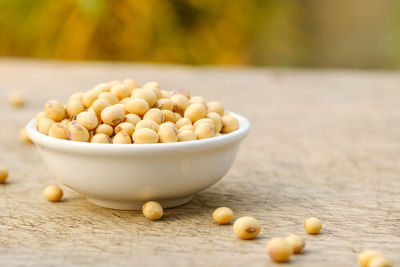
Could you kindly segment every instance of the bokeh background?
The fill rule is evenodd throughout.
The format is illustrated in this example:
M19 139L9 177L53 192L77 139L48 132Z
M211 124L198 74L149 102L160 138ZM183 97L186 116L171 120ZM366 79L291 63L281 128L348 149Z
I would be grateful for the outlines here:
M400 67L400 0L244 0L117 0L0 0L0 57L26 57L71 60L100 60L148 62L202 65L243 65L293 67L387 68L392 69Z

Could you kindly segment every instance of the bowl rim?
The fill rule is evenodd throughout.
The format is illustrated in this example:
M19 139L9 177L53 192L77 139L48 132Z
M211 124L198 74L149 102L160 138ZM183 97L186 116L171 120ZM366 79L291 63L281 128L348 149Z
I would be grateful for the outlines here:
M28 135L35 144L49 148L72 152L83 152L90 153L94 152L119 153L124 152L128 153L137 152L142 153L181 150L204 149L214 147L223 146L238 142L247 136L250 130L250 123L248 119L241 115L229 111L229 114L238 119L239 123L239 129L233 132L219 136L205 139L181 142L167 143L141 144L109 144L97 143L83 142L59 139L40 133L35 126L35 120L33 119L27 123L26 128Z

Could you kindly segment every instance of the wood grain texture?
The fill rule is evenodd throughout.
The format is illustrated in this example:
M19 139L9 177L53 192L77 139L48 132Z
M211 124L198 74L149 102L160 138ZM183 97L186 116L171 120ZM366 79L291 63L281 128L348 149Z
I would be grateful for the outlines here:
M347 71L285 70L166 66L95 63L67 63L6 60L0 60L0 164L7 166L11 172L8 182L0 187L0 266L142 266L146 265L175 266L274 266L265 253L265 246L269 238L295 233L305 236L307 244L303 254L292 257L287 266L356 266L356 255L364 249L380 249L400 265L400 75L396 73ZM58 99L63 101L74 92L91 89L97 82L131 77L141 82L156 80L166 89L185 88L208 99L221 101L229 109L247 116L252 124L251 134L242 144L235 164L223 180L199 194L188 205L168 210L161 221L154 222L146 220L140 212L111 210L95 206L76 193L64 187L65 199L59 203L47 203L42 196L43 187L57 182L43 164L34 146L20 144L17 134L19 129L40 110L47 99ZM236 218L245 215L255 216L262 224L262 232L256 240L242 241L235 237L230 226L217 226L210 215L217 206L228 206L234 210ZM22 90L28 99L28 105L19 111L11 108L5 103L9 90ZM315 236L305 234L302 221L309 216L318 216L325 224L322 233Z

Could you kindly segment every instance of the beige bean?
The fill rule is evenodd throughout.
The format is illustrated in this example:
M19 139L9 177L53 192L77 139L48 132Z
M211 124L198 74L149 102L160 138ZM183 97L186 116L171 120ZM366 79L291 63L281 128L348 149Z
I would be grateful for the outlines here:
M143 144L158 143L158 134L153 130L148 128L144 128L135 131L132 136L132 138L135 144Z
M158 202L152 201L149 202L145 203L142 208L143 215L148 219L153 220L157 220L163 217L163 209L161 205Z
M49 131L49 132L48 136L60 139L67 139L67 127L62 123L56 123L54 124L53 124Z
M115 126L124 121L125 117L125 113L123 109L119 106L113 105L115 106L106 107L101 113L101 117L102 121L109 125L114 126Z
M48 201L52 202L56 202L61 200L63 196L63 191L58 186L54 185L46 187L44 191L43 190L43 195Z
M177 134L177 130L175 126L175 125L168 123L162 123L159 127L158 133L159 137L159 141L162 143L178 142Z
M123 121L128 122L136 126L136 125L140 120L141 122L141 118L136 114L126 114L125 119L125 120Z
M95 134L99 134L101 133L105 134L110 137L111 136L113 135L114 131L113 127L107 124L101 124L97 126L95 130Z
M143 84L142 88L146 89L147 88L152 88L152 87L160 89L160 87L159 83L154 81L149 81L151 82L145 82L147 83Z
M185 125L180 128L179 127L179 132L187 131L188 130L194 132L195 130L194 126L190 124L186 124L188 125Z
M174 94L176 95L172 95L170 99L172 102L174 106L173 109L173 111L183 115L185 111L189 105L190 104L188 98L181 94Z
M126 97L120 100L121 105L122 104L126 105L132 98L130 97Z
M100 115L103 110L107 107L111 106L111 103L104 99L98 99L94 101L91 107L93 110L97 115Z
M189 101L191 103L189 104L199 103L205 105L206 105L206 103L203 97L199 96L192 96Z
M130 144L132 143L132 139L131 138L127 133L122 131L122 132L117 133L113 138L113 144Z
M129 78L123 80L123 84L127 86L129 89L131 93L134 89L141 87L137 84L137 82Z
M201 123L196 127L195 132L197 139L204 139L212 137L214 137L215 133L214 130L214 126L207 123Z
M67 102L74 100L78 100L82 102L82 98L84 94L84 92L79 92L75 93L69 97Z
M132 135L135 130L135 126L132 124L128 122L122 122L116 126L114 130L116 134L121 132L125 132L126 133L130 136Z
M68 127L67 132L67 137L69 140L76 141L85 142L89 141L90 135L88 131L85 127L78 125L72 125Z
M27 132L26 128L22 128L19 132L19 138L22 143L28 144L32 143L32 142L27 133Z
M289 235L285 240L289 243L293 250L293 253L296 254L301 252L301 251L305 246L305 242L304 238L298 235Z
M171 100L166 98L160 98L162 99L158 99L156 103L155 107L162 110L168 110L172 111L173 109L173 104Z
M94 143L103 143L110 144L112 143L111 138L107 135L103 133L98 133L96 134L91 138L91 142Z
M314 217L310 217L305 220L304 225L305 230L310 234L318 234L322 228L322 223L318 218Z
M206 123L211 125L214 126L214 124L212 120L208 118L203 118L197 121L192 125L196 128L197 128L197 126L203 123Z
M209 101L206 105L208 113L209 112L215 112L219 114L221 116L225 115L224 114L224 109L222 105L218 102L214 101L210 102Z
M215 132L218 133L222 130L223 125L221 116L217 113L215 112L211 112L207 114L207 118L211 119L213 121Z
M0 165L0 184L5 183L9 175L9 172L7 168L3 166Z
M78 114L86 110L83 104L80 100L76 99L73 99L67 103L66 106L66 110L68 118L72 118Z
M111 90L112 86L110 84L106 83L101 83L97 85L91 90L97 91L98 93L99 94L105 92L109 92Z
M190 119L186 118L182 118L178 120L177 119L176 124L176 125L179 130L182 126L187 125L192 125L192 123Z
M19 108L25 105L26 103L25 97L23 93L19 91L11 91L8 96L8 100L9 104L15 108Z
M162 124L160 123L164 122L164 116L161 110L160 110L156 108L152 108L145 113L143 117L144 120L148 119L152 120L158 124Z
M266 247L266 251L272 260L276 262L284 262L288 260L292 254L292 248L288 242L285 239L281 238L273 238L268 242Z
M114 105L118 103L119 101L119 99L114 95L110 92L104 92L100 94L99 93L98 99L102 99L106 100L112 105Z
M149 109L149 106L146 100L141 98L132 98L127 102L125 106L126 110L130 113L133 113L138 115L142 115L146 113Z
M188 130L183 131L179 132L177 137L179 142L190 141L196 140L196 134L192 131Z
M226 207L219 207L213 212L212 216L215 222L222 225L227 224L228 224L232 221L234 214L232 210Z
M48 135L50 129L55 123L55 121L51 119L47 118L42 118L44 119L40 120L38 128L39 132L44 133L42 134Z
M91 130L95 129L98 125L98 120L95 113L94 112L86 111L84 112L82 112L77 115L76 120L77 121L79 125L84 126L87 130Z
M176 122L176 118L175 113L169 110L161 110L163 114L164 118L164 121L168 121L174 123Z
M183 118L181 114L176 112L174 112L176 119L177 120L181 119L182 118Z
M46 116L46 117L58 122L65 118L66 111L64 105L58 101L56 100L50 100L46 102L44 109Z
M135 89L132 93L132 98L138 98L143 99L148 103L149 107L151 107L156 103L157 99L157 97L152 90L148 89Z
M230 115L224 115L222 118L223 127L222 128L221 132L224 133L230 133L238 129L239 129L239 123L237 119L234 116Z
M192 98L191 97L191 93L190 95L189 91L182 89L175 89L177 90L173 90L171 91L171 95L173 95L179 94L183 95L188 99Z
M233 226L233 230L236 235L241 239L252 239L256 237L259 233L261 229L260 222L259 224L258 220L252 217L244 216L246 217L241 217L234 222ZM289 248L291 249L290 245Z
M93 90L93 89L84 93L84 95L82 97L82 101L83 105L87 108L89 108L92 104L99 96L100 92L97 90Z
M42 112L37 113L35 117L35 125L38 130L38 128L40 120L43 120L41 119L46 118L46 114L43 110Z
M193 123L200 119L204 118L207 114L207 110L205 106L203 104L195 103L188 106L184 113L184 117L189 118Z
M159 129L159 125L155 122L152 120L147 119L139 121L136 125L135 130L146 128L151 129L157 132Z
M131 95L131 91L126 85L122 84L117 84L112 87L110 92L116 96L120 100Z

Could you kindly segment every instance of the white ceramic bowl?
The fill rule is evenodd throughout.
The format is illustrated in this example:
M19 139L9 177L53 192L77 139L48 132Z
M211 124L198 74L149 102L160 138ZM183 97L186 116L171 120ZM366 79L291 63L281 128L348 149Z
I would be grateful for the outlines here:
M127 210L139 210L146 201L154 200L159 202L166 208L181 205L191 200L194 194L213 185L227 173L233 162L237 153L240 141L248 135L250 128L250 123L246 118L237 114L230 113L239 120L240 127L237 131L217 137L201 140L173 143L143 144L103 144L80 142L57 139L44 135L36 130L34 120L30 121L27 126L28 135L36 145L42 158L46 163L49 169L60 182L85 196L88 200L97 205L109 208Z

